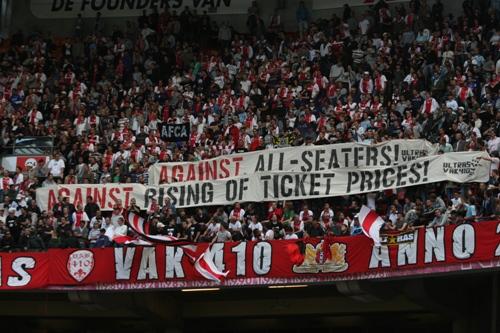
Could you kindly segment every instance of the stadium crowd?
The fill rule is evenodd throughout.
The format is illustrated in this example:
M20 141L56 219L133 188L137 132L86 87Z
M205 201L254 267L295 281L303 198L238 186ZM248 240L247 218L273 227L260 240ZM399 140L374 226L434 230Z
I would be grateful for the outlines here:
M263 17L256 3L248 10L247 31L237 32L227 23L218 23L206 14L188 10L145 13L136 20L106 34L100 14L90 23L78 16L73 37L60 42L41 34L17 32L5 41L0 56L0 140L5 153L17 138L29 136L54 136L54 152L47 164L43 159L33 168L11 174L5 170L1 177L0 242L1 251L36 250L57 247L99 247L112 245L111 237L130 234L125 217L128 209L150 219L152 232L194 241L215 242L249 239L288 239L329 235L355 235L361 232L356 216L362 203L374 208L386 220L385 231L406 231L416 227L475 222L496 217L500 211L499 187L500 101L498 94L500 75L500 33L496 9L464 0L462 16L447 15L441 1L414 0L389 6L381 0L363 13L344 5L343 15L312 21L310 9L301 2L296 12L298 33L285 32L278 9L270 18ZM311 200L264 203L237 203L233 206L178 209L168 201L151 206L146 211L117 204L112 212L103 211L90 197L86 205L75 205L62 196L51 211L41 211L35 200L35 188L62 183L148 183L148 166L158 162L203 160L224 154L280 147L348 142L376 143L397 138L423 138L439 144L440 154L455 151L489 151L491 158L490 182L478 184L437 183L368 194ZM160 123L190 123L191 135L187 142L165 142L158 131Z

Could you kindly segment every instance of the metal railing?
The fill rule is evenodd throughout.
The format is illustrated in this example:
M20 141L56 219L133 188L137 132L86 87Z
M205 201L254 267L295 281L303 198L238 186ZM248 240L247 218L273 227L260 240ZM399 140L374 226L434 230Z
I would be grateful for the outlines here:
M48 136L37 136L35 137L24 137L18 138L11 144L3 147L2 156L12 155L16 156L21 155L52 155L54 148L54 137Z

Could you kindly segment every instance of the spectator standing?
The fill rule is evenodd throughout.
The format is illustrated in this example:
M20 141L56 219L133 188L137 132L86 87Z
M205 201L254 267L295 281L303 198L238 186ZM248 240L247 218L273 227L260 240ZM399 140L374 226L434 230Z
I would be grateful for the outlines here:
M63 181L62 180L64 175L65 163L61 158L60 154L57 151L49 162L47 166L49 170L50 176L51 174L54 179L54 181L59 182Z

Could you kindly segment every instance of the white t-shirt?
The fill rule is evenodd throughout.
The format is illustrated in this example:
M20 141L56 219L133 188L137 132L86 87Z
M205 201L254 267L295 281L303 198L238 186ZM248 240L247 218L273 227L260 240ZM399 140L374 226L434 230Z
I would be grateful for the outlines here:
M123 224L122 226L118 225L118 226L114 228L114 237L119 236L126 236L127 234L127 226Z
M256 229L257 229L261 231L263 230L262 224L259 222L254 223L253 221L248 224L248 228L252 231Z
M228 228L230 229L228 230L235 231L240 231L242 227L241 222L237 220L234 222L230 222Z
M21 173L19 174L14 177L15 181L15 185L19 185L23 183L24 179L24 175Z
M492 157L490 167L490 176L493 175L493 171L496 170L498 170L500 166L500 159L496 157Z
M266 231L264 239L267 240L273 240L274 238L274 231L271 229L270 229Z
M115 227L117 227L119 225L118 222L120 218L122 218L124 217L120 214L117 215L113 214L112 213L111 220L111 224Z
M55 177L61 177L64 175L62 174L64 167L65 169L65 164L63 160L61 159L58 160L52 159L49 162L48 167L50 171L50 174L54 176Z
M365 18L364 20L360 21L358 25L361 33L362 35L366 35L370 24L369 20Z
M500 137L495 137L495 138L488 141L487 143L488 147L488 150L491 154L493 151L497 151L499 150L500 142Z
M461 204L462 206L462 201L460 197L456 198L452 198L451 200L452 204L452 208L455 209L457 209Z
M456 111L458 108L458 103L454 99L452 100L447 100L446 103L446 107L452 109L454 111Z
M247 94L249 93L251 85L251 81L249 80L244 80L246 81L241 81L240 83L241 87L245 92Z
M207 231L209 235L215 233L217 233L219 231L220 227L220 223L212 224L211 222L207 227Z
M286 234L284 237L285 240L298 239L298 236L294 233L290 233L292 234Z

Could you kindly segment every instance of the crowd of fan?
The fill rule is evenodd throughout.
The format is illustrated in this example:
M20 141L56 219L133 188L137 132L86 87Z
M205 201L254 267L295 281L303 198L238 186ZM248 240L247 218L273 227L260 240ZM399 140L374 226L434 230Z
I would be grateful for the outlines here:
M416 0L389 7L382 0L362 14L345 5L343 15L312 21L309 9L301 2L296 12L298 33L285 33L278 10L269 18L263 18L256 3L248 11L247 31L239 34L226 23L218 24L207 15L189 11L143 14L136 23L128 21L125 29L114 28L111 34L105 34L100 14L91 24L78 16L74 36L59 43L44 35L15 33L5 43L0 57L0 139L5 151L20 136L54 136L55 152L48 163L41 159L36 167L11 174L5 170L1 179L0 248L6 251L20 249L34 250L57 247L111 246L113 237L130 234L124 217L130 209L150 219L152 232L195 241L213 241L271 239L360 234L356 213L365 202L386 219L385 230L405 231L417 227L471 222L495 217L500 211L498 196L500 127L498 88L500 77L498 10L473 6L472 1L465 0L461 17L445 15L443 4ZM490 183L470 184L439 183L363 195L332 198L321 200L239 204L229 207L178 209L168 201L142 211L134 203L128 208L117 202L112 213L102 210L89 198L86 206L72 204L62 197L52 210L41 212L35 201L35 188L60 183L147 183L147 167L156 162L195 161L231 153L290 146L352 142L375 143L396 138L423 138L440 144L440 152L488 150L492 158ZM190 123L191 135L187 142L165 142L157 129L160 123Z

